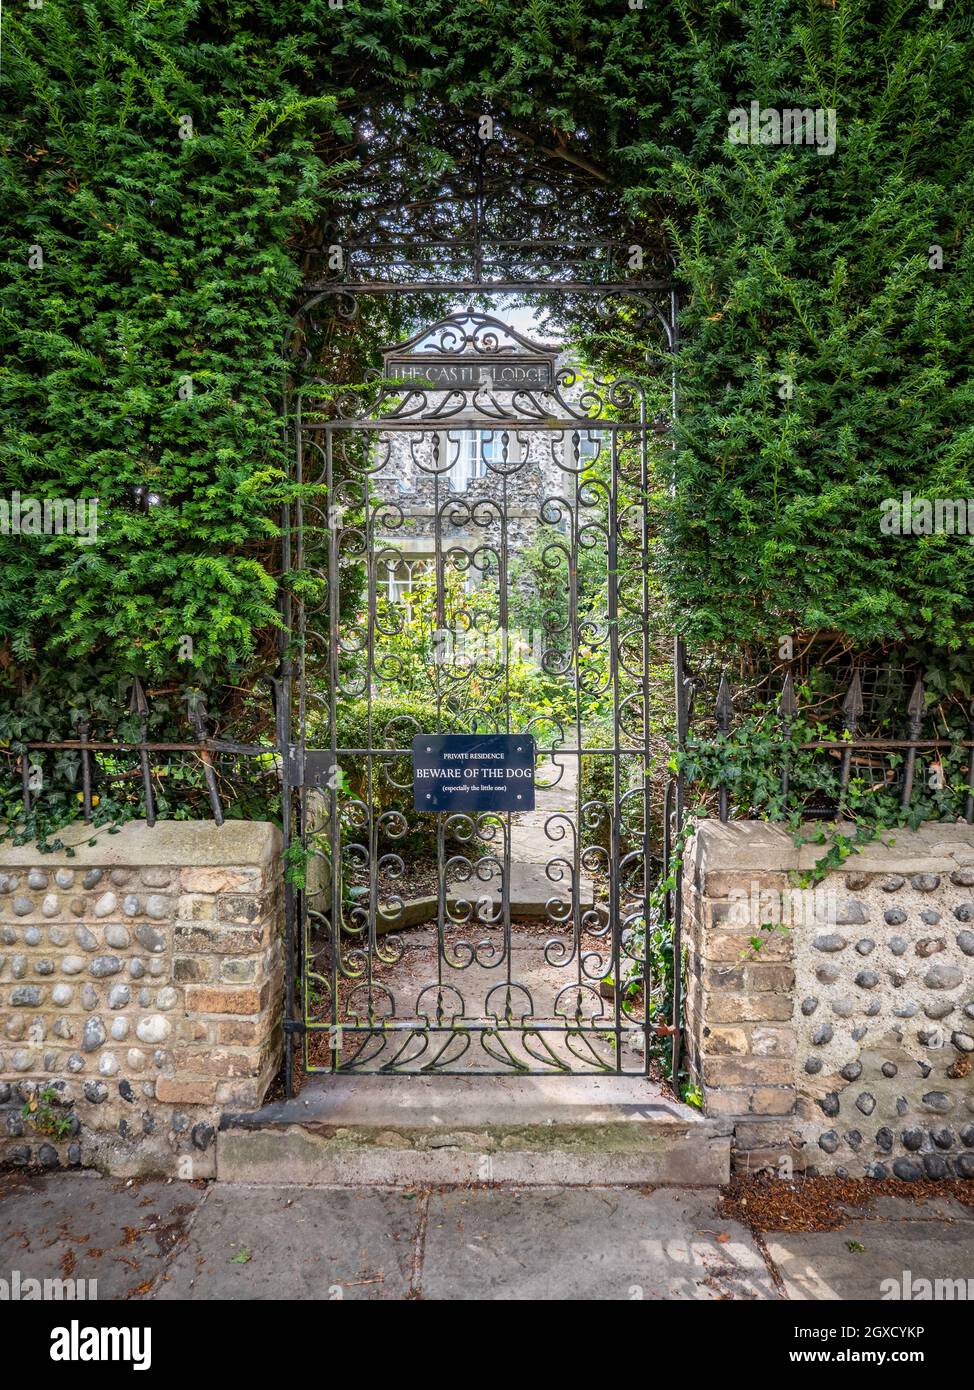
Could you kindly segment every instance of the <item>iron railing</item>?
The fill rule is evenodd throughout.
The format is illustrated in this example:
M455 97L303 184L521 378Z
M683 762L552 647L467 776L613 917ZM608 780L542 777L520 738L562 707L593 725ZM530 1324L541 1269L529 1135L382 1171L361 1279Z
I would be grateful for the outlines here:
M936 729L948 722L941 709L930 705L921 676L889 662L877 666L846 652L842 681L832 676L830 693L811 699L808 711L802 707L793 670L786 663L747 685L745 696L735 695L728 669L721 665L710 718L700 712L701 697L713 683L684 664L677 675L687 713L687 729L679 744L690 750L716 735L728 739L754 711L775 708L781 748L778 770L781 798L776 819L782 819L781 807L792 789L791 750L818 752L838 762L837 796L807 808L811 817L842 813L853 779L894 792L902 811L909 810L917 794L918 769L929 763L931 772L943 755L966 750L966 793L962 815L967 824L974 823L974 701L961 714L958 700L951 703L953 732ZM720 821L749 816L750 806L732 806L732 789L724 779L716 787L716 813ZM818 727L831 725L835 733L793 743L794 723L806 712ZM814 682L824 668L805 665L801 680ZM957 731L966 718L966 738Z
M192 737L186 740L158 740L148 738L151 706L143 681L135 679L130 689L127 708L119 708L117 722L122 723L126 715L139 723L140 735L136 740L117 736L112 719L103 715L101 720L110 724L104 736L96 736L94 712L74 710L71 718L78 732L75 738L12 741L6 752L8 759L18 762L25 818L37 808L46 790L78 791L84 824L93 823L98 785L129 783L135 776L140 780L144 818L149 826L156 824L159 795L153 780L168 773L171 757L200 768L210 811L218 826L225 821L225 808L219 785L216 759L226 757L280 761L278 744L251 744L212 735L205 694L196 688L186 688L179 703L186 709L185 720ZM48 769L44 754L77 753L76 769L72 777L65 766ZM138 766L131 770L117 765L135 754ZM154 766L161 754L168 765L154 770Z

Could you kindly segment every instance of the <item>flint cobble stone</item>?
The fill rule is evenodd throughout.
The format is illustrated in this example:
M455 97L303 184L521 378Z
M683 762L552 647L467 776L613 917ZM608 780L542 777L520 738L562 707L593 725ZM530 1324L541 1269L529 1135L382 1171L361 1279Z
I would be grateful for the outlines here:
M817 914L815 922L795 924L788 930L795 981L793 993L785 980L774 986L792 1006L797 1101L790 1124L775 1131L771 1145L788 1141L815 1171L879 1172L902 1158L922 1174L947 1170L958 1173L955 1142L945 1147L943 1122L931 1132L930 1120L974 1113L974 893L974 863L944 869L956 846L974 860L969 828L942 826L934 849L929 832L898 832L895 843L871 846L862 852L870 871L854 877L854 870L828 876L820 886L827 893L839 885L839 906L845 911L842 887L854 891L864 920L881 924L875 935L836 931L844 916ZM696 883L720 882L721 897L734 892L733 845L738 836L746 851L739 887L745 893L759 861L763 872L782 876L811 867L811 850L803 848L801 862L785 836L763 827L729 826L699 831L706 849L706 873ZM822 1116L836 1120L839 1114L876 1120L878 1127L849 1128L835 1147L835 1132L822 1125ZM690 916L683 926L689 942L707 933L706 891L701 908L694 893L687 911L699 914L699 926ZM748 1109L740 1072L734 1072L736 1114ZM900 1137L914 1128L924 1136L913 1154ZM744 1056L749 1058L750 1042L742 1035ZM699 1021L707 1024L705 998ZM188 989L195 976L184 973Z

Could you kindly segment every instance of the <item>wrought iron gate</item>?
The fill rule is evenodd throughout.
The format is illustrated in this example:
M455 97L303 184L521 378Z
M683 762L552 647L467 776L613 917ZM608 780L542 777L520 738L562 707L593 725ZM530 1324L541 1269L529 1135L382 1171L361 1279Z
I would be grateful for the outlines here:
M470 310L436 324L386 355L386 384L340 418L315 417L313 391L306 390L296 424L297 475L307 498L294 509L292 568L305 576L290 617L294 635L293 702L281 701L281 745L289 749L287 822L298 829L289 857L288 920L301 977L290 982L290 1028L302 1034L306 1070L543 1073L643 1072L667 1004L652 970L653 947L675 914L659 846L665 819L650 714L654 640L648 605L646 406L636 383L587 380L501 321ZM534 812L417 812L413 802L411 746L416 735L500 732L533 740L539 805Z

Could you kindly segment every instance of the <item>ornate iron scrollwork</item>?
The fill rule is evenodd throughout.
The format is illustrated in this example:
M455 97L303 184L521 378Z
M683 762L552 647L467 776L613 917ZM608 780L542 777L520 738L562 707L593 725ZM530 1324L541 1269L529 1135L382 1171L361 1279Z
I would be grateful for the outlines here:
M646 944L662 911L650 846L650 642L647 603L648 436L645 405L637 382L593 380L499 320L470 309L441 321L385 354L387 363L422 357L553 360L551 385L502 390L493 384L440 388L381 380L336 419L297 421L301 480L310 494L295 521L297 556L323 553L297 587L295 742L287 776L297 795L309 877L294 902L300 919L305 1063L309 1070L469 1071L553 1073L643 1071L658 1007ZM421 815L412 809L409 749L416 732L531 732L538 748L537 812ZM516 692L533 681L541 692L530 705ZM516 627L516 617L531 612L534 629Z

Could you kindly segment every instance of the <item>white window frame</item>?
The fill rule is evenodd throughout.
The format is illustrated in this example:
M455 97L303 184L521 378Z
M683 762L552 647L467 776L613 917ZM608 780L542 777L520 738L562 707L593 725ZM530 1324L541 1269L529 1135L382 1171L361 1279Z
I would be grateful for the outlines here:
M407 600L412 593L415 579L430 563L430 557L420 556L412 560L402 561L408 573L405 578L400 578L397 574L396 569L388 568L384 583L388 600L393 603Z
M602 453L605 448L611 448L611 433L604 429L589 427L580 430L579 451L580 460L593 460Z
M466 492L473 481L487 474L486 461L492 459L495 443L495 432L488 428L472 428L458 431L457 457L449 472L449 481L451 489L458 492Z

